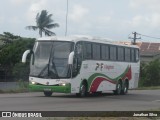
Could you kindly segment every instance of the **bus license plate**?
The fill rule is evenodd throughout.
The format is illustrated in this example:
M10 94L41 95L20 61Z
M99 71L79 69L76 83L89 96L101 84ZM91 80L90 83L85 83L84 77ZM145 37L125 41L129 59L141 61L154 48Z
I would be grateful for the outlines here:
M44 88L44 91L51 91L51 89L49 88Z

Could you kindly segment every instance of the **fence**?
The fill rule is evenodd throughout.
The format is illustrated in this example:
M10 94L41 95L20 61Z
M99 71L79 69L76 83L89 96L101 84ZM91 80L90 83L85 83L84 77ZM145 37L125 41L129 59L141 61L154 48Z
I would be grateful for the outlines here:
M9 90L13 90L20 89L20 86L18 82L0 82L0 90L6 91Z

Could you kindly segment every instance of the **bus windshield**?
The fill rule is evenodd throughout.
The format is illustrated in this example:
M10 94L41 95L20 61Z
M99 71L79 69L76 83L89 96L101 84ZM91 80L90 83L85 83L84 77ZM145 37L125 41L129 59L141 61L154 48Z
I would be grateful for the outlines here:
M70 53L72 52L73 48L73 42L68 42L60 41L62 42L56 41L52 42L46 41L42 41L40 42L36 42L33 50L34 54L33 54L31 59L30 76L49 79L67 78L68 78L72 75L70 75L70 70L68 64L68 58ZM32 62L33 61L35 62Z

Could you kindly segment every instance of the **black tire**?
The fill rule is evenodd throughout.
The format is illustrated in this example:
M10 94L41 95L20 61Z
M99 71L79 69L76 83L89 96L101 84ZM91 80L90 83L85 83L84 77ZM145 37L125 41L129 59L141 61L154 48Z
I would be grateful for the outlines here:
M116 90L113 91L115 95L120 95L122 90L122 85L120 81L119 80L116 86Z
M84 83L83 83L80 88L80 93L77 93L76 96L81 97L86 97L87 93L87 85Z
M47 97L50 97L52 94L52 92L50 92L44 91L44 95Z
M128 93L128 84L126 80L123 85L123 90L122 88L121 94L123 94L124 95Z
M102 91L100 91L92 93L96 96L101 96L102 95Z

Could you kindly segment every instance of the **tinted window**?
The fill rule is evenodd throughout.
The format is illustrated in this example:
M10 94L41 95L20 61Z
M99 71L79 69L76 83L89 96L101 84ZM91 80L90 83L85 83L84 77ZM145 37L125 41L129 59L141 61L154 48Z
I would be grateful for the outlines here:
M109 58L109 46L107 45L102 45L101 48L101 58L104 60L108 60Z
M136 54L136 61L139 61L139 50L137 49L135 50Z
M116 60L117 56L116 46L110 46L110 60Z
M92 46L91 48L91 43L83 43L85 44L84 47L84 58L89 59L93 58L92 57L92 48L91 50Z
M125 48L125 61L130 61L131 59L130 48Z
M124 48L122 47L118 47L118 61L124 61Z
M133 49L131 49L131 61L134 62L135 62L135 50Z
M98 44L93 44L92 47L93 59L99 60L100 58L100 45Z

